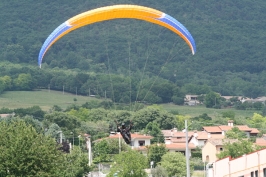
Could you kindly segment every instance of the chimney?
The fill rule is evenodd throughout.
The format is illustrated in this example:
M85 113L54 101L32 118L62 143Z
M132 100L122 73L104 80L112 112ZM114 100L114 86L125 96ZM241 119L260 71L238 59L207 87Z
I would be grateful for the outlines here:
M211 138L211 134L209 132L208 135L208 139Z
M228 126L234 127L233 126L233 120L228 120Z

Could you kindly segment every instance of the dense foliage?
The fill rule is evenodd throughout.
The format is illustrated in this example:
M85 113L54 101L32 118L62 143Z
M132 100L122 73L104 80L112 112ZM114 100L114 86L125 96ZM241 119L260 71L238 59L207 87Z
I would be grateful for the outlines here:
M58 149L56 142L51 138L45 137L44 135L38 134L32 126L28 126L25 122L21 121L13 121L9 123L5 121L0 121L0 139L1 137L0 148L1 152L0 159L0 176L61 176L64 168L63 162L64 162L63 155Z
M120 4L135 4L149 6L167 13L176 18L189 29L196 41L198 50L195 56L191 56L189 49L183 40L168 30L156 25L141 21L129 19L115 20L94 24L73 32L54 44L45 57L41 70L37 68L37 56L42 44L47 36L60 24L74 15L94 8L116 4L116 1L104 0L100 2L93 0L81 0L77 2L70 1L36 2L32 0L18 1L12 1L2 0L0 7L0 11L3 21L1 25L2 29L9 29L0 31L0 60L1 64L0 87L0 93L4 90L29 90L40 87L59 90L63 88L67 91L74 93L97 95L110 98L116 102L145 101L155 103L168 102L172 101L181 105L184 93L203 94L212 90L223 95L241 95L249 97L256 97L265 94L266 69L264 53L261 49L265 44L265 14L262 10L266 7L266 2L260 0L255 2L250 0L238 1L205 1L195 2L195 0L181 1L172 1L168 0L155 2L151 0L121 0Z

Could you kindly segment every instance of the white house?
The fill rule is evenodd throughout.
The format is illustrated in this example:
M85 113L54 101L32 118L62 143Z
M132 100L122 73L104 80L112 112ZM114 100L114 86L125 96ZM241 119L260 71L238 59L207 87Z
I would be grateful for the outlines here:
M147 146L151 144L150 142L153 137L151 136L138 134L136 133L132 133L131 136L131 145L132 149L139 150L137 151L142 151L145 155L147 150L146 147ZM119 133L113 135L112 134L108 137L111 138L121 138L121 141L124 141L122 137Z
M249 154L244 155L234 159L230 158L232 157L227 157L212 163L208 165L209 167L207 172L207 176L210 177L266 177L266 149L256 151Z

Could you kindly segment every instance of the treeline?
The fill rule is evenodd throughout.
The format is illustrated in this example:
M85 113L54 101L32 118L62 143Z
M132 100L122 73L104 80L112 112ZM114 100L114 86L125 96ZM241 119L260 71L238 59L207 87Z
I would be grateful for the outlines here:
M131 0L133 1L123 0L118 3L145 5L160 10L174 17L187 27L195 39L198 49L196 55L192 56L188 47L183 40L168 30L153 24L136 20L124 19L104 22L88 26L73 32L57 42L46 54L43 63L43 68L41 77L34 80L37 76L31 73L34 85L29 88L41 87L61 90L65 87L66 91L74 93L77 89L80 94L96 94L102 97L106 95L110 98L116 97L118 102L136 101L137 90L133 87L141 86L136 84L143 77L165 83L159 89L151 90L149 100L156 103L173 101L173 91L165 99L159 94L164 92L157 91L169 83L163 79L169 80L171 87L187 87L187 85L193 85L192 89L186 89L186 94L197 94L197 88L208 84L210 89L223 95L229 95L255 97L266 95L265 90L266 70L265 57L261 46L265 46L265 40L259 40L265 38L265 13L261 10L266 8L266 1L259 0L255 2L250 0L234 1L227 0L222 2L205 0L198 2L191 0L180 2L174 2L167 0L160 2L155 2L151 0ZM0 62L8 61L14 64L30 65L37 66L37 57L42 44L51 32L60 24L76 14L102 6L117 4L116 1L104 0L100 2L93 0L82 0L78 2L66 1L41 2L37 3L33 0L17 1L12 2L3 0L0 7L0 15L4 19L1 25L0 38ZM74 82L71 74L61 74L59 68L64 70L71 69L81 73L94 73L85 81L81 78L80 84L67 82L64 77L68 77ZM111 87L104 84L95 84L99 81L110 81L111 77L115 82L119 80L120 86L114 85L114 91L116 88L118 93L131 92L131 96L120 96L111 91ZM1 77L10 76L13 84L12 90L27 89L15 84L15 79L19 78L14 67L14 73L4 74L5 69L1 67ZM58 69L58 77L52 77L47 68L54 73ZM125 90L121 92L122 87L131 88L132 92ZM1 86L0 91L11 89L10 87L6 88ZM139 93L140 100L143 100L143 93ZM146 87L150 82L145 81L145 89L150 90ZM27 69L19 74L27 74ZM89 87L87 83L93 83ZM130 86L126 86L128 82Z

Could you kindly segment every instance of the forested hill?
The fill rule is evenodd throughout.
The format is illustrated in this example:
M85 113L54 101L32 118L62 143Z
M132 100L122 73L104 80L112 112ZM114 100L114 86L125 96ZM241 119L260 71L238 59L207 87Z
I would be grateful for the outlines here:
M29 0L1 0L0 5L1 28L0 26L0 61L26 65L37 66L37 59L40 48L47 37L55 28L68 19L82 12L107 5L122 4L133 4L146 6L160 10L172 16L186 26L196 41L197 49L196 55L192 55L189 48L181 38L172 32L162 27L142 21L129 19L114 20L91 25L75 31L61 39L49 49L43 60L43 69L54 68L74 69L78 68L82 71L128 75L145 72L149 77L153 76L165 78L180 86L191 84L185 91L194 94L199 94L195 88L199 85L209 85L211 89L224 95L242 95L254 97L266 94L266 61L265 57L266 37L266 0L225 0L221 1L213 0L164 0L160 1L152 0L63 0L43 1Z

